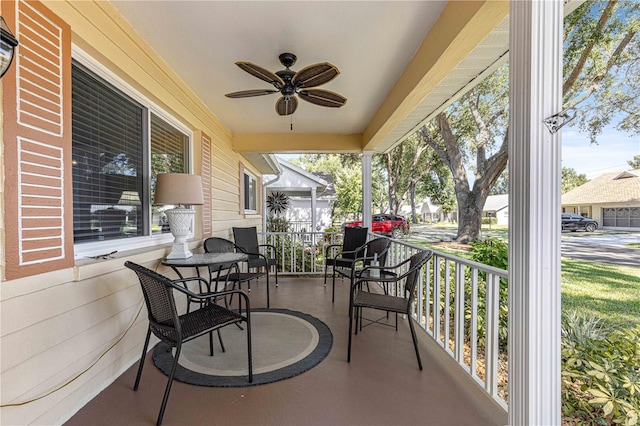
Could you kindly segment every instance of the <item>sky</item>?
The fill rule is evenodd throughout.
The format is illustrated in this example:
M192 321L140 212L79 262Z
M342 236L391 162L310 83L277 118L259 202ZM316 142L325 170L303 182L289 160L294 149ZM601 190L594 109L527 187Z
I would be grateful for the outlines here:
M582 133L577 129L568 126L562 129L562 166L575 169L580 174L584 174L591 179L607 172L631 169L627 162L636 155L640 155L640 136L630 136L626 133L620 133L610 126L605 128L603 132L598 138L598 144L591 144L587 133Z

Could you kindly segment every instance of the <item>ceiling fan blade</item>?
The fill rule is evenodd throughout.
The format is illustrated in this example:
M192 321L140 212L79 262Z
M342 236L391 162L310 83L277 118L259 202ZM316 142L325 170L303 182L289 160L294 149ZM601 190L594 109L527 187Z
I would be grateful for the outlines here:
M314 104L327 107L331 107L335 108L342 107L346 103L347 99L340 95L334 92L329 91L320 89L310 89L308 90L302 90L298 93L301 99Z
M296 111L298 105L298 101L296 97L289 97L288 99L283 96L277 102L275 107L276 111L280 116L284 116L292 114Z
M254 90L248 90L229 93L224 96L231 98L242 98L259 96L266 95L279 92L278 90L270 89L272 90L256 89Z
M280 77L273 73L259 66L249 62L236 62L235 64L243 70L250 74L279 88L284 86L284 82Z
M338 68L331 64L326 62L312 65L304 68L297 72L292 79L292 84L296 87L315 87L326 83L332 80L340 74Z

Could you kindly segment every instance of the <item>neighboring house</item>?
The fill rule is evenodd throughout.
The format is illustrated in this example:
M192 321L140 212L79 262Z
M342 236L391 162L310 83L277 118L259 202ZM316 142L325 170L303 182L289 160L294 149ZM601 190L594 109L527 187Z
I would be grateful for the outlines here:
M595 219L599 224L599 228L640 231L640 168L635 170L621 171L604 174L562 195L562 211L577 214Z
M444 215L441 206L433 204L431 200L427 196L421 204L416 205L416 212L419 216L422 222L428 222L432 223L437 222L444 220ZM404 215L407 219L411 217L411 205L404 205L401 209L400 214Z
M332 205L336 198L331 173L311 173L281 158L277 158L281 169L281 174L276 178L268 176L264 178L267 182L265 200L270 193L281 192L287 195L289 199L289 206L283 216L292 223L293 231L321 231L331 226L332 222ZM269 213L265 204L265 212Z
M496 195L488 196L485 203L482 214L483 217L496 217L498 225L508 225L508 219L509 207L508 209L509 198L508 194L502 194Z
M508 194L502 194L487 197L482 215L484 217L493 217L497 218L497 224L504 225L508 225ZM429 221L433 222L446 221L457 221L458 213L457 208L446 214L444 213L441 206L433 203L429 198L426 197L420 208L420 213L422 221ZM410 215L410 206L403 206L402 214Z

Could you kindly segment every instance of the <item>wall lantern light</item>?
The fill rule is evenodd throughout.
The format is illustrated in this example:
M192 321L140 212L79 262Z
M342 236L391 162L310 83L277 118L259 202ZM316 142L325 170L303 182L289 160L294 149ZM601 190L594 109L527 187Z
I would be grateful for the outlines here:
M14 54L14 48L18 45L18 41L9 29L4 19L0 15L0 78L6 73L12 62Z

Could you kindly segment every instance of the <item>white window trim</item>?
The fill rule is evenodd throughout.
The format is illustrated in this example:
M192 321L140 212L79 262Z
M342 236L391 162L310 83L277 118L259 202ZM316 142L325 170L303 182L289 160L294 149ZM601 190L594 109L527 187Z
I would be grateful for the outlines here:
M245 204L244 198L242 201L245 214L258 214L258 204L259 198L257 184L258 186L258 178L252 173L245 168L243 171L243 175L247 175L248 176L253 179L254 183L255 193L255 201L256 209L247 209ZM246 198L247 188L244 188L243 193ZM243 180L242 184L244 187L244 176L243 176Z
M170 115L153 102L101 64L86 52L72 43L72 58L81 64L113 86L144 106L149 114L153 113L188 136L188 158L186 162L189 171L194 171L193 155L194 151L194 134L190 128ZM74 256L75 260L106 254L116 251L124 251L145 248L152 248L172 243L174 239L170 233L120 239L74 244ZM150 134L150 118L148 123L147 134ZM148 177L151 170L147 170ZM194 238L192 233L189 238ZM150 140L146 141L150 145Z

